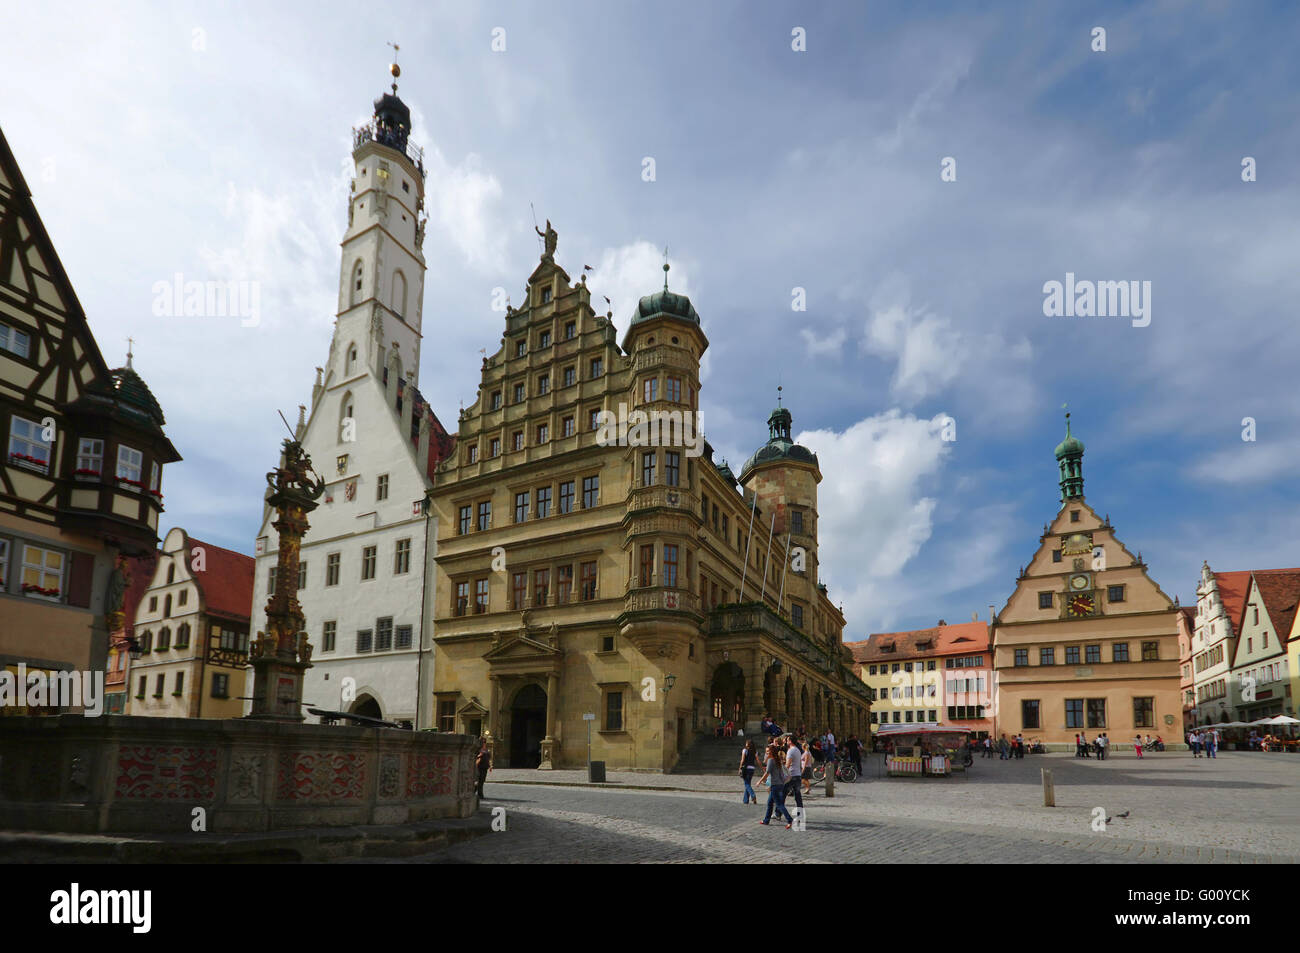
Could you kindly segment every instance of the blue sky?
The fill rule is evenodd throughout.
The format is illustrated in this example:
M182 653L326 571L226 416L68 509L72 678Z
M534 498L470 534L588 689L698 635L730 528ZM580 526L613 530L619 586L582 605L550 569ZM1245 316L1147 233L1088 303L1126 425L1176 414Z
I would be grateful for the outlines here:
M736 466L763 441L779 382L802 440L821 456L822 575L850 619L846 636L967 619L1005 601L1059 503L1052 449L1063 435L1062 402L1085 443L1085 494L1168 593L1192 601L1202 559L1223 570L1296 565L1300 522L1292 488L1300 449L1296 249L1300 18L1289 4L934 4L470 3L447 4L11 5L0 40L0 120L110 365L122 363L127 335L184 460L165 474L165 525L249 553L283 429L275 412L303 404L330 342L346 203L351 132L387 85L388 40L401 43L402 85L431 172L421 388L446 424L476 395L480 348L497 349L504 319L490 304L498 285L518 299L538 254L529 202L559 230L558 262L613 299L620 334L636 299L661 284L661 248L668 245L673 288L689 292L711 340L701 401L708 440ZM1082 279L1151 281L1151 320L1044 317L1043 285L1070 272ZM187 279L259 281L262 319L154 317L151 287L180 271ZM942 158L956 159L957 181L940 181ZM1241 181L1244 156L1257 160L1257 182ZM957 421L957 440L939 439L945 414ZM793 288L806 288L807 311L791 311ZM1092 28L1106 28L1106 52L1092 51ZM1257 440L1242 441L1242 418L1256 419ZM641 180L643 157L655 158L656 181ZM806 31L806 52L791 50L793 28ZM496 27L505 29L506 51L491 50Z

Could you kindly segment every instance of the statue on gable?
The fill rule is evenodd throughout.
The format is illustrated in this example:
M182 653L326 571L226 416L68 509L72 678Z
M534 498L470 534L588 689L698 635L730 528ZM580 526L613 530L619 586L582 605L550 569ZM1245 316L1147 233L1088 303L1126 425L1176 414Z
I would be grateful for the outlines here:
M552 228L549 218L546 223L546 228L545 232L539 229L535 225L535 230L538 235L544 238L544 244L545 250L542 260L547 261L553 261L554 254L558 239L557 232Z

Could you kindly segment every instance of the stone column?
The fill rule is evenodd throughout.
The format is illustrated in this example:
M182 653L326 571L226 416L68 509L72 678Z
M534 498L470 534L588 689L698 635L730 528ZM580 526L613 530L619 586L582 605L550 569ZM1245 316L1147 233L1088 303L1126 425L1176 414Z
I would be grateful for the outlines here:
M558 705L559 678L558 673L552 672L547 675L547 695L546 734L541 743L541 758L538 769L553 769L558 758L558 746L555 736L555 731Z
M485 728L485 732L488 736L489 749L492 753L494 766L497 762L498 754L497 750L498 730L501 720L499 711L500 703L500 678L496 675L489 674L490 690L490 699Z

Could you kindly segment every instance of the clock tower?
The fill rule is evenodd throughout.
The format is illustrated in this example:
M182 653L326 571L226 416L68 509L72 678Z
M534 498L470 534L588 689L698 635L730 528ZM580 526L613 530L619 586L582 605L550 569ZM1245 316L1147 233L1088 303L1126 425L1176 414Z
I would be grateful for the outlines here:
M1013 593L994 621L994 662L998 688L996 732L1022 733L1050 744L1072 745L1075 733L1082 731L1093 737L1105 730L1116 744L1131 743L1134 734L1161 734L1174 741L1181 714L1176 606L1150 577L1139 552L1135 557L1116 537L1108 516L1100 516L1084 498L1082 470L1083 443L1071 433L1068 413L1067 434L1054 451L1060 473L1060 506L1052 522L1043 526L1036 553L1020 573Z

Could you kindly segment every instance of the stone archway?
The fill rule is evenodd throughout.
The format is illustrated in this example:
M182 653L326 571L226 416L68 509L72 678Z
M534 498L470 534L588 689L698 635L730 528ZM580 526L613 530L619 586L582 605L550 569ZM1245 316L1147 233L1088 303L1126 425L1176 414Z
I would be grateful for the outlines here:
M799 717L793 680L791 676L787 676L784 687L785 716L789 730L797 730Z
M382 711L378 702L372 695L362 694L352 704L349 709L349 713L371 718L382 720Z
M546 732L547 695L545 690L535 683L529 683L520 688L509 707L510 743L509 765L513 768L537 768L541 762L541 744Z
M783 723L783 718L781 714L778 694L779 690L777 672L770 666L764 674L763 695L763 705L764 713L770 715Z
M811 712L808 688L805 684L800 690L800 721L806 731L811 731L813 727L811 720Z
M745 723L745 676L740 666L736 662L727 661L718 666L714 673L710 689L711 715L716 719L722 721L733 721L740 725Z

